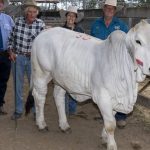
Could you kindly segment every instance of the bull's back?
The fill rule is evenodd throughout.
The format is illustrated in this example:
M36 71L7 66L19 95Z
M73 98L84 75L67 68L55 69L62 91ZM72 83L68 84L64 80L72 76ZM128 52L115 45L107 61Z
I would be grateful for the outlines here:
M39 65L40 66L42 71L49 72L52 76L53 79L58 83L66 88L71 90L72 91L80 90L81 91L86 89L89 92L91 80L91 75L94 67L95 59L95 51L99 51L99 45L101 41L84 34L79 33L75 32L62 28L51 28L53 29L46 30L41 33L35 40L33 46L33 51L34 55L33 58L35 56Z
M47 29L41 32L34 41L32 53L35 55L42 66L47 68L48 69L52 69L47 66L53 66L49 65L53 62L56 68L56 65L60 65L63 61L70 60L71 62L75 61L76 65L81 66L81 62L82 64L86 61L83 60L87 60L93 57L93 52L96 51L100 42L100 40L96 40L93 38L84 34L83 34L69 30L59 27L55 27L57 28L53 28ZM97 44L97 48L96 47Z

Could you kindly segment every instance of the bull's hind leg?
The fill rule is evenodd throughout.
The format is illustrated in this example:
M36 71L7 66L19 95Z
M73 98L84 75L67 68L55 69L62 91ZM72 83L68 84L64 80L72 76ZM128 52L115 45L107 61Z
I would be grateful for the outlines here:
M46 95L47 91L48 77L43 75L41 80L41 78L34 77L33 81L37 81L32 83L34 84L33 88L33 94L35 101L36 118L36 124L40 130L47 129L47 127L44 117L44 108Z
M112 106L111 99L107 91L108 90L102 89L100 94L100 98L99 96L95 96L95 99L98 106L100 110L103 117L104 123L104 127L102 133L102 138L103 142L106 142L107 144L107 150L117 150L117 146L114 138L114 133L116 125L116 122L114 117L113 112Z
M54 97L56 105L58 111L59 121L59 126L61 129L61 130L65 132L70 131L70 127L67 121L67 119L65 109L65 95L66 91L59 86L55 85L54 90Z

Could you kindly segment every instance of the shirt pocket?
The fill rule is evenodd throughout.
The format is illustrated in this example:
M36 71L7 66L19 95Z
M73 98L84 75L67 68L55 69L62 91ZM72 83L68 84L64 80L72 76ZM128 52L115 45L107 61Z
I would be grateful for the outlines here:
M11 26L8 24L4 24L4 29L8 31L11 31Z
M4 30L7 35L8 37L10 33L12 29L12 28L9 24L4 24Z

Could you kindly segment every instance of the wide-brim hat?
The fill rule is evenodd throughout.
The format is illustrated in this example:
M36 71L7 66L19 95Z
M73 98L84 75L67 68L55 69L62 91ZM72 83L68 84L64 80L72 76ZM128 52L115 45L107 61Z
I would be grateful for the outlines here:
M78 23L79 22L84 18L84 13L82 12L78 12L77 7L73 6L69 6L67 10L60 9L62 10L59 11L61 19L61 20L65 22L66 20L66 15L68 12L72 12L76 14L77 16L76 22Z
M32 6L39 10L40 10L40 9L39 5L38 7L36 1L34 0L25 0L23 4L23 8L28 8L26 7Z
M103 2L103 7L102 5L103 9L105 5L108 5L116 7L116 10L117 12L121 10L123 7L122 5L117 5L117 0L106 0L104 4Z

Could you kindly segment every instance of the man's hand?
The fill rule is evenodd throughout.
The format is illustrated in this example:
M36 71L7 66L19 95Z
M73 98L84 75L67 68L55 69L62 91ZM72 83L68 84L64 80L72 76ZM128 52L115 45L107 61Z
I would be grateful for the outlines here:
M9 59L14 62L15 62L17 56L11 49L9 52Z

